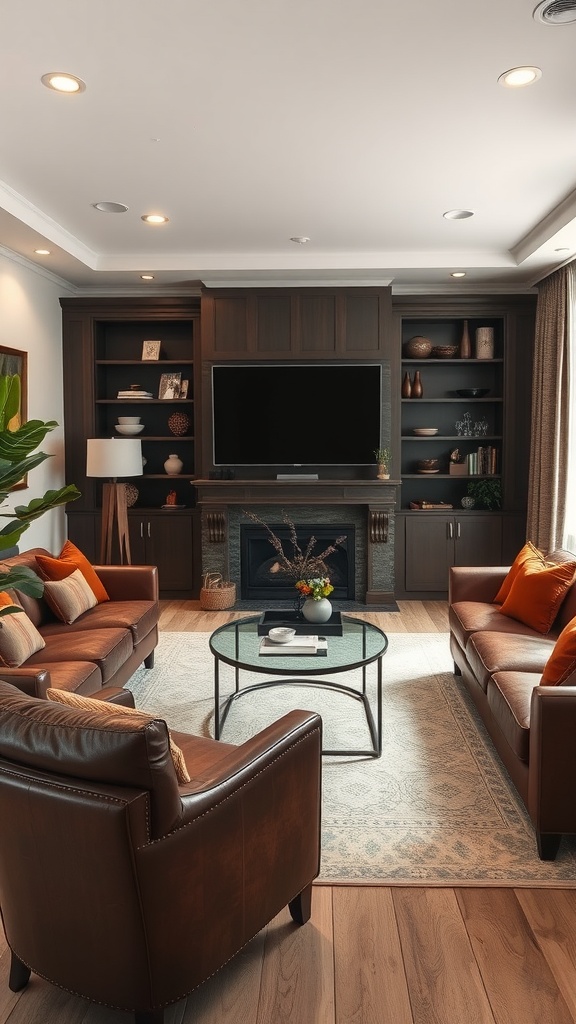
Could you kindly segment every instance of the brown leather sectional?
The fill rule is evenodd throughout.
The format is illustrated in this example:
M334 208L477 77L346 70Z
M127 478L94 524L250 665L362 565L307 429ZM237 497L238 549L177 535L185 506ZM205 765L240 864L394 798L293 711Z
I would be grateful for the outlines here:
M17 599L46 641L46 647L35 654L20 668L0 668L0 676L32 696L45 697L47 687L66 689L87 695L96 694L105 699L125 703L123 685L142 663L151 669L158 640L159 601L157 568L152 566L94 566L111 599L85 612L73 624L66 624L57 619L43 598L35 599L18 592ZM35 548L5 560L1 566L25 565L37 572L36 555L50 555L45 549Z
M539 686L540 678L560 632L576 614L576 584L572 585L550 632L544 635L501 613L494 599L510 567L453 567L450 571L449 597L450 645L456 675L461 675L500 756L530 814L536 833L539 854L542 859L554 859L563 833L576 833L576 802L573 795L576 781L576 671L560 686ZM560 563L574 560L574 553L559 549L547 555L548 560Z

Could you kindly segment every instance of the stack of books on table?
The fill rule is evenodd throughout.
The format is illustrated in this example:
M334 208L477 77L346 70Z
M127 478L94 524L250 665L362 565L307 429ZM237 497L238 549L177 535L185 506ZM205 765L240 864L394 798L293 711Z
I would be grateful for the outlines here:
M152 393L142 390L122 390L118 391L117 398L120 399L150 399L153 397Z
M287 643L278 643L265 636L260 639L259 655L274 655L282 657L295 655L314 656L327 654L327 641L324 637L320 637L316 635L304 635L295 637Z

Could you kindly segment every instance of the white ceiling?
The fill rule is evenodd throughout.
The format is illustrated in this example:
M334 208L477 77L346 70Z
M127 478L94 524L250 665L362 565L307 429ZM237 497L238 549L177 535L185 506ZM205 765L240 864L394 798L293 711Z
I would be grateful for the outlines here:
M391 283L394 291L523 291L576 253L576 24L545 26L531 16L537 0L184 0L15 0L3 6L0 37L0 246L36 263L84 292L184 290L201 282L216 284ZM496 83L500 73L523 63L540 67L542 79L530 87L510 91ZM67 71L85 80L86 91L74 97L46 90L39 78L49 71ZM91 203L112 200L129 206L125 214L99 214ZM171 219L166 226L145 226L140 215L161 211ZM454 207L475 211L469 220L448 221L441 215ZM42 244L53 252L44 259L32 254ZM305 246L289 241L296 234L311 237ZM156 275L151 285L140 281L142 271ZM453 270L467 271L463 280L449 277Z

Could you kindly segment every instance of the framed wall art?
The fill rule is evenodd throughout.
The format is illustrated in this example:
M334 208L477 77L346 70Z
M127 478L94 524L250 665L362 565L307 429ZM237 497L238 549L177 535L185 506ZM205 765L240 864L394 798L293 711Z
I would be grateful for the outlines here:
M9 430L16 430L27 418L27 364L28 352L0 345L0 376L9 376L18 375L20 379L20 407L17 413L8 424ZM19 483L13 486L10 490L21 489L27 486L27 479L25 476Z

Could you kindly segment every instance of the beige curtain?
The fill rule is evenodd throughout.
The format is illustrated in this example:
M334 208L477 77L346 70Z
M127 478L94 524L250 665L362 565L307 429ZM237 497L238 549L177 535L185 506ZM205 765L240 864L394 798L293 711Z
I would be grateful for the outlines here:
M568 338L567 308L569 267L563 267L538 284L532 400L532 420L527 530L527 538L542 550L551 550L562 545L567 476L569 415Z

